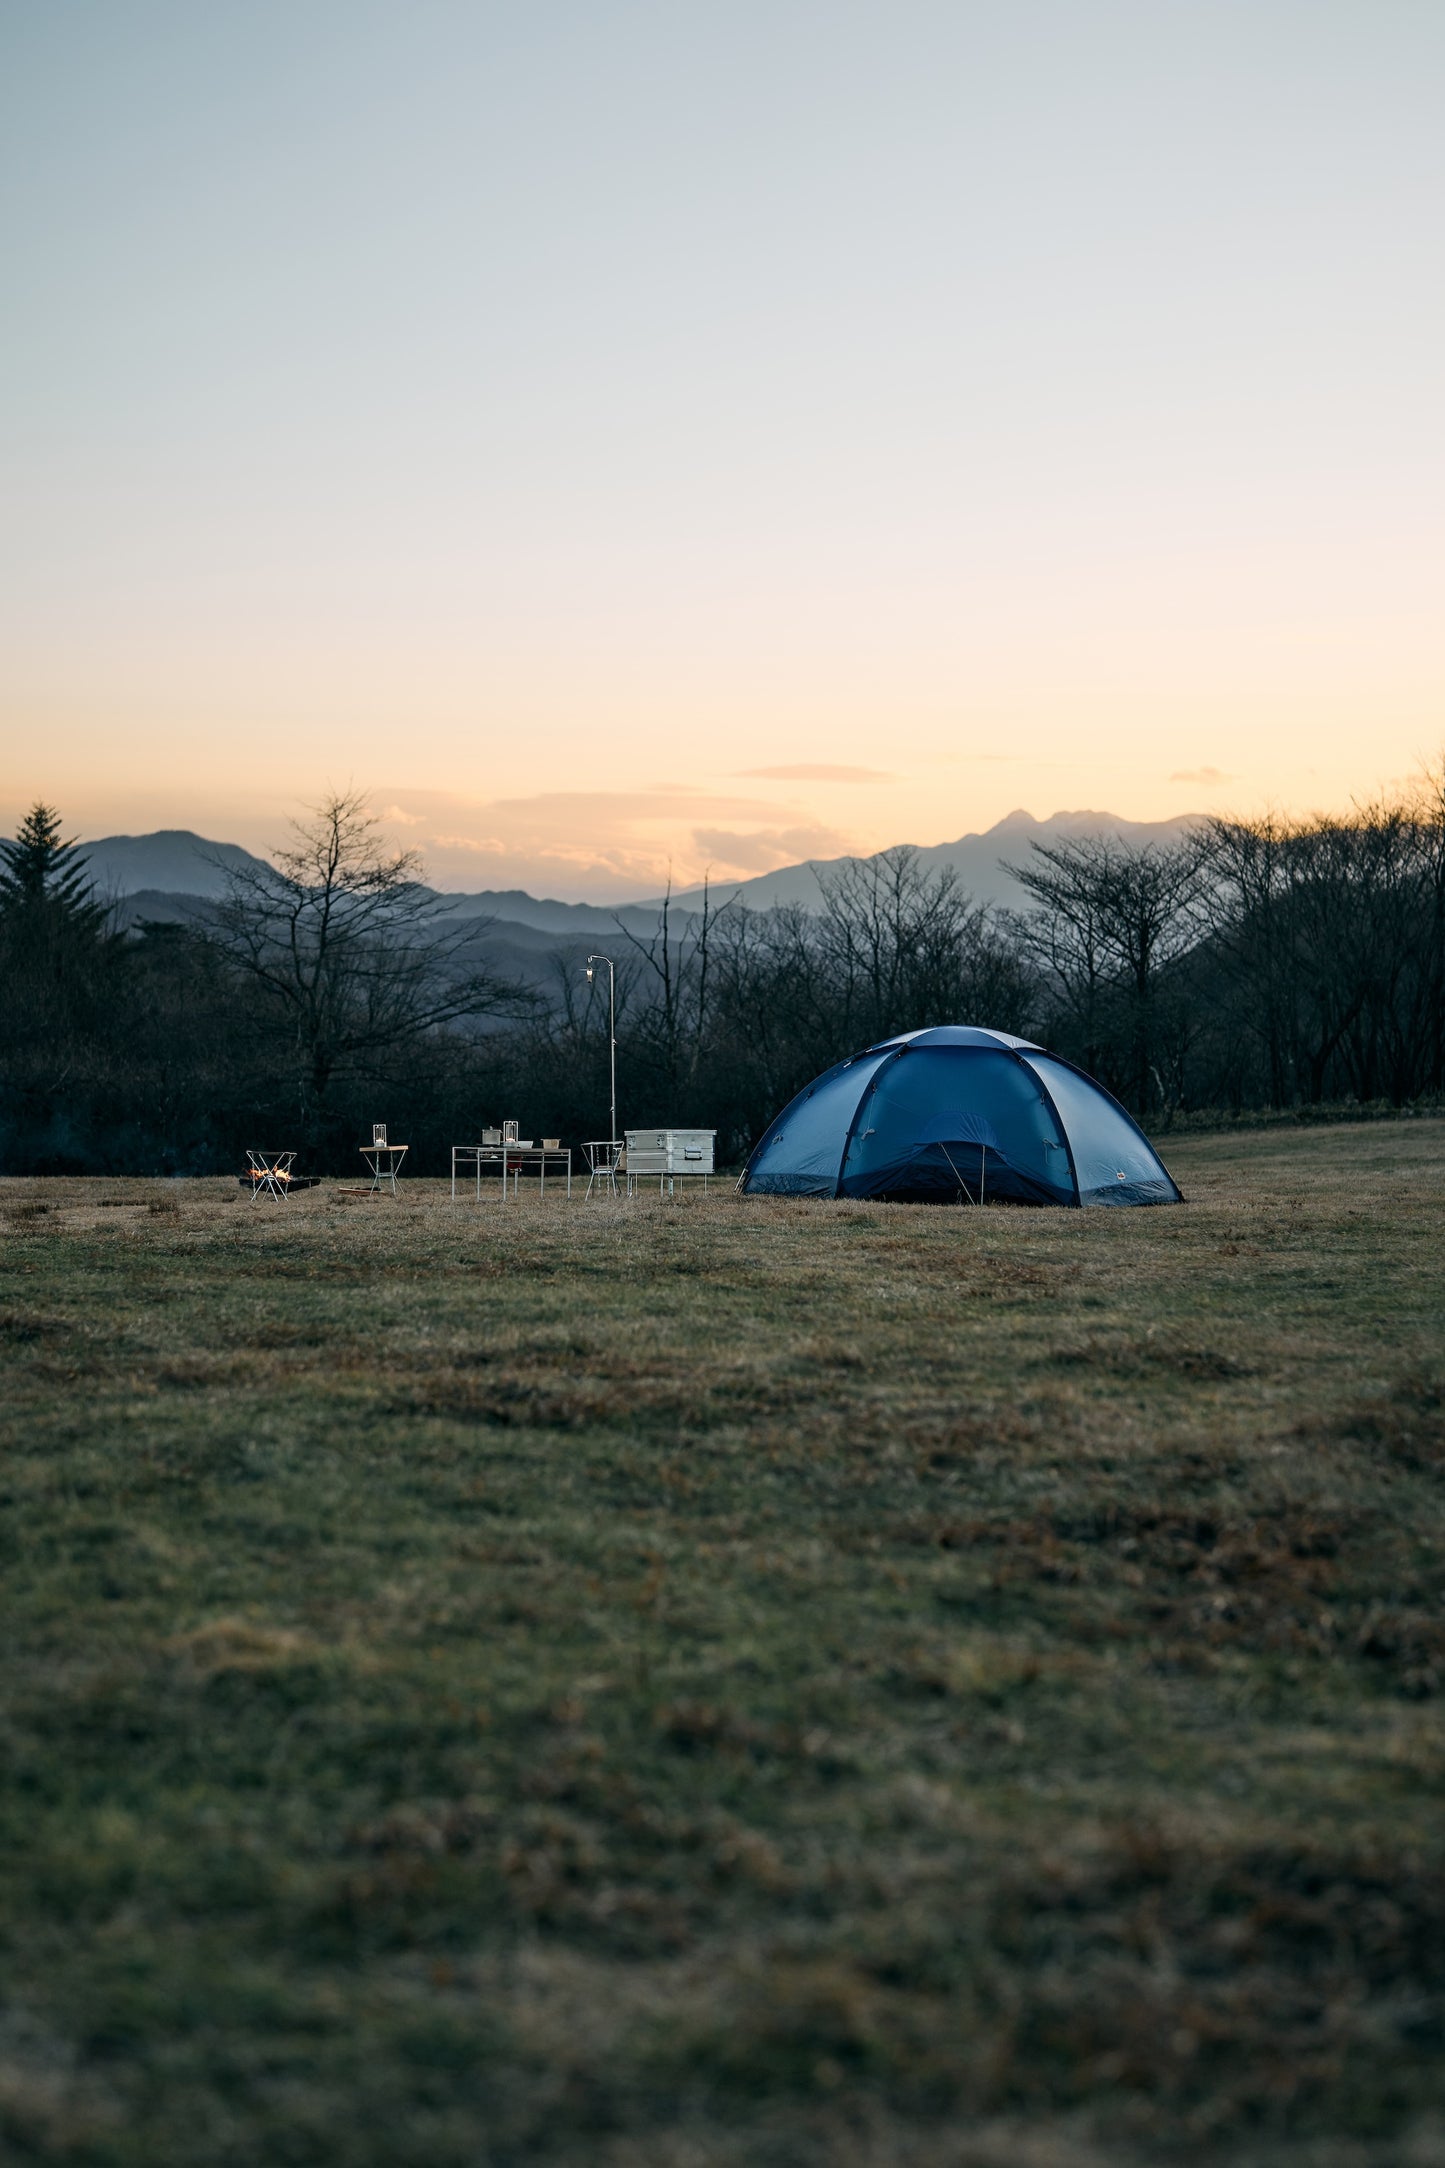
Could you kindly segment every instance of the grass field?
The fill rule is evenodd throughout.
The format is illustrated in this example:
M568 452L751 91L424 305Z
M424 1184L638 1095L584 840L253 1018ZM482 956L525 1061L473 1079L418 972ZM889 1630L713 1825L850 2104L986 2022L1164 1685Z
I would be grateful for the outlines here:
M1445 2163L1445 1123L1191 1139L1170 1155L1187 1208L1067 1214L687 1199L457 1206L419 1182L394 1206L321 1191L254 1209L223 1182L0 1183L4 1654L0 1709L0 2153L117 2168L545 2164L717 2168L722 2164L1383 2163Z

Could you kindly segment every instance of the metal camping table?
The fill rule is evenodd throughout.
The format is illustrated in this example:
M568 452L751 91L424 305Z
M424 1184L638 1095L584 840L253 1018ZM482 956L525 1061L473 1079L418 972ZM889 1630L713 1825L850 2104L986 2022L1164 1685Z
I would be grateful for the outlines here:
M401 1163L410 1147L404 1144L373 1143L359 1148L373 1175L369 1193L378 1192L389 1185L392 1195L397 1196L397 1177Z
M505 1202L509 1173L512 1181L512 1196L518 1196L520 1173L524 1165L536 1165L539 1175L539 1193L544 1196L548 1165L565 1172L566 1194L570 1199L572 1180L572 1153L570 1148L500 1143L493 1144L453 1145L452 1150L452 1199L456 1199L458 1174L470 1168L474 1171L476 1199L481 1199L481 1173L484 1165L498 1167L500 1171L500 1197Z

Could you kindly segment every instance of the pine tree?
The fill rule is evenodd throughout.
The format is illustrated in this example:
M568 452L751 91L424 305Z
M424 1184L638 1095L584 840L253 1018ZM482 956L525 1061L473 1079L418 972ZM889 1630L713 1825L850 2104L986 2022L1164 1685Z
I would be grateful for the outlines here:
M85 864L73 840L63 839L59 814L40 802L26 816L16 841L0 846L0 1033L7 1072L43 1071L74 1059L76 1035L90 1040L106 1010L111 967L119 960L121 945L108 928L109 907L95 895Z
M76 839L62 839L60 814L38 801L26 816L14 843L0 845L0 915L7 917L40 910L69 921L74 932L98 933L106 915L106 906L95 899L85 859L77 853Z

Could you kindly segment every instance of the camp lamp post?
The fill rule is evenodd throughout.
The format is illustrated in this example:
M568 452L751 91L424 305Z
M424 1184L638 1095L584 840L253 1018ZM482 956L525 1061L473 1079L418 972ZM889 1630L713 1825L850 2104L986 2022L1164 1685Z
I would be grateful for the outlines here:
M589 955L586 964L586 975L589 985L593 980L595 964L605 964L609 973L609 1024L611 1144L615 1147L617 1143L615 1006L615 968L611 959L601 955Z

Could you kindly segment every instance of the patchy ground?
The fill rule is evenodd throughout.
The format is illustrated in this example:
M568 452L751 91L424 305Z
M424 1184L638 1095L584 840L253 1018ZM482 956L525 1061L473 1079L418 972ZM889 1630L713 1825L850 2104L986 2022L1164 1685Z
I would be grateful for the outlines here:
M418 1183L394 1206L322 1190L255 1208L223 1183L0 1183L4 1675L0 1675L0 2152L112 2168L551 2164L690 2168L1196 2161L1433 2168L1445 2149L1445 1124L1190 1139L1170 1154L1187 1209L1066 1214L686 1199L461 1205Z

